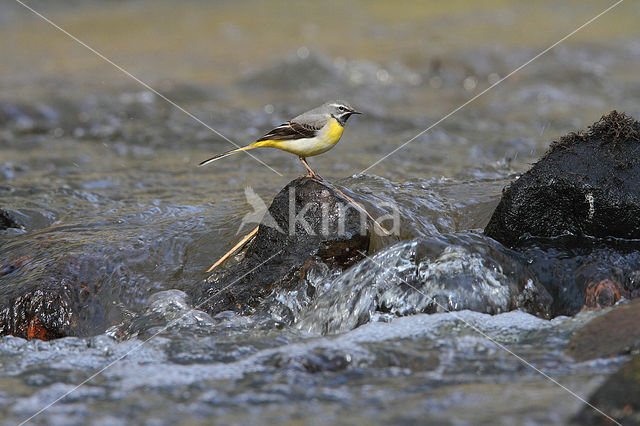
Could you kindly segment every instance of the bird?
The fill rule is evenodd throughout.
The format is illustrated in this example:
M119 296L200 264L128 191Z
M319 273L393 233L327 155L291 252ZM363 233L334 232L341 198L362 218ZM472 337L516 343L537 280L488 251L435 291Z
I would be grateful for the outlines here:
M262 147L276 148L297 155L308 172L306 176L320 181L324 180L313 171L307 163L306 158L325 153L336 145L343 133L347 121L352 114L363 114L356 110L346 102L338 100L333 102L328 102L318 107L301 114L278 126L247 146L235 149L219 154L201 162L198 166L203 166L236 153Z

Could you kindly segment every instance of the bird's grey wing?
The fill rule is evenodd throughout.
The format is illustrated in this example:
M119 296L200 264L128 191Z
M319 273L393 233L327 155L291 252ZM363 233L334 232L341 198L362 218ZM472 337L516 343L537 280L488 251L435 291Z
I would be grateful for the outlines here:
M286 140L299 139L312 138L316 136L319 129L323 127L324 123L320 124L320 121L311 121L302 123L294 121L288 121L275 128L256 141L273 140Z

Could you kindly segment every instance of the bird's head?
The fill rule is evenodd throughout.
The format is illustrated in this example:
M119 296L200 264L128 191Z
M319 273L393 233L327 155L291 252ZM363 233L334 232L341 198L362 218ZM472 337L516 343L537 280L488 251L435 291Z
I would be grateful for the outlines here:
M351 115L358 114L363 114L352 107L345 101L336 101L325 104L328 113L332 116L343 126Z

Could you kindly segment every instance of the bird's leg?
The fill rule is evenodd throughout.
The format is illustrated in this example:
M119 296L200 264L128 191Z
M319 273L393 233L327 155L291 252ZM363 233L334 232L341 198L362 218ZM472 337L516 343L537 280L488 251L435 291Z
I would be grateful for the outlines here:
M307 177L313 178L319 181L324 181L324 179L318 175L316 174L315 174L306 161L307 160L303 157L299 157L300 160L308 171Z

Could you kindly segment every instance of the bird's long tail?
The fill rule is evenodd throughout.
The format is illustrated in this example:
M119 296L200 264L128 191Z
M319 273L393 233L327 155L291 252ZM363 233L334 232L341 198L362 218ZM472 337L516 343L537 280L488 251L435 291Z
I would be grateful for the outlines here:
M212 157L206 160L201 162L198 166L203 166L210 163L222 158L223 158L235 153L252 149L259 147L254 144L250 145L236 149L225 152Z

